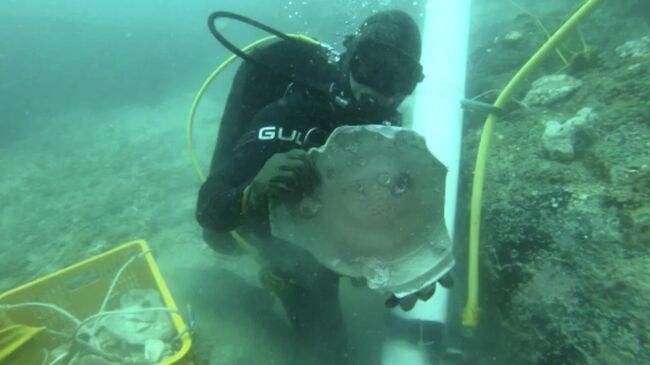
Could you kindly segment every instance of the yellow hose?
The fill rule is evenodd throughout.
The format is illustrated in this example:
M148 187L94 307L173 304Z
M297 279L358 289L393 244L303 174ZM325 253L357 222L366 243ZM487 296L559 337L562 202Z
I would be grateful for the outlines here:
M201 169L193 144L193 123L199 103L208 88L216 77L237 58L236 54L231 56L214 70L203 83L193 100L186 124L186 135L188 152L193 165L194 171L202 184L208 179ZM256 262L262 266L264 261L256 248L248 242L235 230L229 232L242 251L251 255ZM248 52L260 45L266 42L276 39L276 36L269 36L260 39L248 45L241 50L244 52ZM320 45L321 43L307 36L296 34L289 34L288 36L294 39L317 45Z
M478 262L479 258L479 243L482 197L487 155L490 139L497 116L490 113L485 123L478 149L472 189L470 224L469 241L468 278L468 292L467 301L463 315L463 325L467 327L474 327L478 324L479 312L478 300L479 284ZM516 74L504 89L495 102L495 106L501 108L505 106L515 92L530 73L536 69L545 57L555 49L559 43L563 41L574 27L594 10L603 0L587 0L563 25L531 58Z
M536 24L545 35L547 39L551 37L550 32L546 28L538 17L532 13L527 10L527 9L511 0L511 4L516 7L521 11L528 15ZM570 63L563 54L559 48L557 48L554 50L567 68L570 64Z
M202 183L206 181L206 176L202 170L193 145L193 123L198 105L206 91L216 77L229 65L238 58L236 55L232 55L214 70L204 82L197 93L192 103L189 115L188 116L186 126L186 133L188 152L196 174ZM269 36L258 40L248 45L241 50L244 52L248 52L261 44L277 38L276 36ZM318 45L320 45L320 42L306 36L297 34L289 34L288 36L295 39Z

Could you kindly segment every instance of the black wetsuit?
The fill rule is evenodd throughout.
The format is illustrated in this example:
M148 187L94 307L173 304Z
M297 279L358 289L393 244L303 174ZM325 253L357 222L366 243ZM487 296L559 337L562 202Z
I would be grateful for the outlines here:
M296 332L299 347L310 353L305 357L318 358L321 364L344 364L348 355L343 324L338 302L338 275L321 265L306 251L270 236L267 221L245 222L241 213L242 192L273 154L297 148L307 148L305 138L311 129L309 146L322 144L334 128L343 125L382 123L389 120L396 124L397 112L375 114L361 113L354 106L340 107L329 98L289 81L253 64L243 63L235 78L223 117L209 177L200 190L197 209L197 219L204 229L205 241L218 251L233 252L233 241L224 233L237 228L252 228L256 235L265 236L264 242L256 247L268 263L268 269L287 283L283 288L274 290L279 297ZM279 42L254 52L253 56L267 63L328 90L346 90L338 85L344 84L338 64L328 62L328 56L322 47L292 42Z

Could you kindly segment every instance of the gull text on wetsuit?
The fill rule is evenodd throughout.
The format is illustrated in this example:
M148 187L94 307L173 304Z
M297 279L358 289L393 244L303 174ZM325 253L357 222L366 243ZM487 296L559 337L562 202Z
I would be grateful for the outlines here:
M299 145L304 145L304 137L300 131L294 129L286 130L282 127L268 126L259 129L258 134L258 140L270 140L277 139L282 141L293 142Z

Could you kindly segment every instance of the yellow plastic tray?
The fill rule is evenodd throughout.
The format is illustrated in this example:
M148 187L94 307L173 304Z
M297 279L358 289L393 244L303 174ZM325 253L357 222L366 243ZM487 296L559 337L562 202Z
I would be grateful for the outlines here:
M136 240L124 244L114 249L0 294L0 304L16 304L28 302L41 302L53 304L62 308L81 319L97 313L112 281L118 271L128 259L142 252L147 252L144 256L133 261L123 273L114 290L118 292L131 289L153 289L159 291L164 304L168 308L176 310L177 306L161 274L147 243L143 240ZM0 312L0 329L13 324L19 324L39 327L44 326L51 329L69 333L74 330L74 325L57 313L47 309L29 308ZM28 342L4 361L0 365L40 365L43 358L43 349L51 349L63 343L61 338L43 333ZM195 363L190 355L191 337L186 331L186 326L183 319L180 315L173 313L169 315L178 334L182 333L180 349L172 356L159 363L159 365L189 365Z

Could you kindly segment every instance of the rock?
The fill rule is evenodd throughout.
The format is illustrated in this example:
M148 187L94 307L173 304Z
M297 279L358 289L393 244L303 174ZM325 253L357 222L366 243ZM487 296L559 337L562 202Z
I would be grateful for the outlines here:
M497 45L501 45L505 48L519 48L523 44L525 39L524 35L521 31L517 30L513 30L500 37L496 37L493 42Z
M511 43L515 43L521 41L524 37L522 32L518 31L515 30L508 33L504 36L504 42Z
M579 111L576 115L563 123L552 121L547 122L542 138L542 143L544 151L550 159L564 161L572 160L575 156L576 134L597 118L596 114L591 108L585 107Z
M624 44L616 48L616 52L620 57L624 58L633 57L631 58L650 56L650 36L646 36L639 39L625 42Z
M551 104L562 100L566 98L578 88L582 85L581 81L564 73L559 75L552 75L544 76L534 81L530 90L523 100L524 103L528 105L538 105L542 106Z

